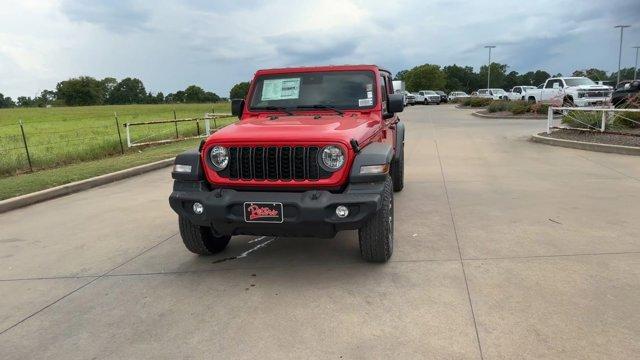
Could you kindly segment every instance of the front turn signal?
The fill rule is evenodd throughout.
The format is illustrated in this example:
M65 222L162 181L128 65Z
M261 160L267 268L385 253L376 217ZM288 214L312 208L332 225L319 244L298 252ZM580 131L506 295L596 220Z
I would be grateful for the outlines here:
M360 174L383 174L388 173L389 169L389 165L388 164L385 164L381 165L371 165L361 166L360 169Z

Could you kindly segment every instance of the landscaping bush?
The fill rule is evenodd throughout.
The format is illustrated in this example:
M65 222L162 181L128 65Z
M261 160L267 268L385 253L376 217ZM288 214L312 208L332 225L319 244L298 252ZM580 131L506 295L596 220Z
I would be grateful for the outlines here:
M488 105L487 110L490 113L508 111L509 109L509 105L507 101L499 100L495 101L493 101Z
M470 98L465 98L462 102L463 107L464 106L475 107L484 107L489 105L492 101L491 99L486 98L472 97L468 97Z
M624 112L620 113L616 113L615 117L612 119L611 123L613 127L622 129L629 128L640 128L640 112Z
M562 123L571 127L577 128L590 129L600 129L601 123L602 113L598 112L572 111L568 111L562 118Z
M546 115L548 112L549 105L547 104L535 103L531 103L530 107L530 111L533 113L544 115Z
M531 111L531 104L525 101L514 101L512 102L508 102L507 107L508 105L508 111L515 115L518 115L527 113Z

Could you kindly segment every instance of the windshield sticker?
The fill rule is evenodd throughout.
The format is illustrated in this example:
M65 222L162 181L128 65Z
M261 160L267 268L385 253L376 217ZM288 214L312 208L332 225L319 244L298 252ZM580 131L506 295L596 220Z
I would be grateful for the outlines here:
M359 107L370 106L374 105L373 104L373 99L371 98L368 98L364 99L359 99L358 103L359 105Z
M373 92L371 91L367 91L367 98L372 99L373 97Z
M295 99L299 99L300 83L301 78L288 78L286 79L270 79L264 80L261 100L274 100Z
M367 84L366 86L366 90L368 91L372 91L373 89L373 85L371 84Z

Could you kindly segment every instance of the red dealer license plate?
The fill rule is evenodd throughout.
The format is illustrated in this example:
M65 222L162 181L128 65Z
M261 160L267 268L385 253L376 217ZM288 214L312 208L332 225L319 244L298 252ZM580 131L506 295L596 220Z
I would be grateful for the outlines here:
M282 203L272 202L244 202L244 218L245 222L272 223L283 223L283 208Z

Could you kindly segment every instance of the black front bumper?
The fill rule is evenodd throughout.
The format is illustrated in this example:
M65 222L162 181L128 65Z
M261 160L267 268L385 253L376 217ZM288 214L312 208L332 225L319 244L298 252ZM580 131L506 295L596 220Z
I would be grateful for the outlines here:
M356 229L360 228L368 218L380 208L384 186L384 182L350 184L341 193L334 193L324 190L312 190L301 192L280 192L242 191L231 189L210 189L207 183L200 181L182 181L176 180L169 201L172 208L180 216L186 217L195 224L203 226L211 226L216 235L262 235L316 237L334 237L337 231ZM278 202L283 204L283 223L249 223L244 220L244 202ZM338 205L346 205L350 214L345 218L338 218L334 211ZM204 214L198 215L192 211L194 202L200 202L204 207Z

